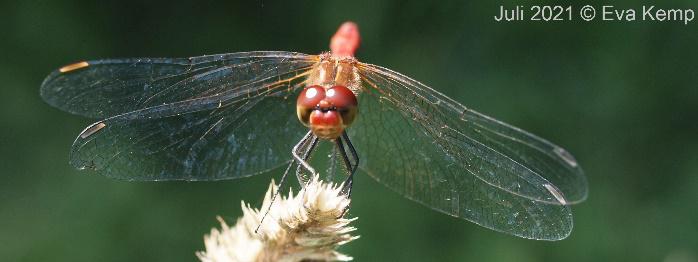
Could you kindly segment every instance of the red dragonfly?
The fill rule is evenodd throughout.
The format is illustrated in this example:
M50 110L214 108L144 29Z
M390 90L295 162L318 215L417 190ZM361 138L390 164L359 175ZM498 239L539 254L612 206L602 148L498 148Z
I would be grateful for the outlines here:
M318 174L310 157L319 154L321 162L327 163L327 174L346 174L345 192L350 195L355 172L359 169L386 186L408 198L441 212L470 221L488 228L526 238L557 241L568 236L572 228L571 205L582 201L587 197L587 182L582 170L573 156L564 149L527 132L472 110L418 81L386 68L358 61L353 55L359 44L358 26L347 21L331 39L331 52L313 55L290 52L255 51L184 58L145 58L84 61L63 67L50 74L42 84L41 95L46 102L62 110L99 120L83 130L73 142L69 162L78 169L91 169L111 178L139 181L231 179L255 175L287 165L283 180L295 164L299 182L307 181L307 174Z

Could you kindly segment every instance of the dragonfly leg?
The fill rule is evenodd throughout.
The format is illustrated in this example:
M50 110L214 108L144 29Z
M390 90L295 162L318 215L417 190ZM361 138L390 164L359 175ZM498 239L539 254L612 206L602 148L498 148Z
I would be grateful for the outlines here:
M255 230L255 233L257 233L262 224L264 220L268 214L275 200L282 190L286 180L288 174L291 168L296 162L296 156L300 151L296 150L302 147L306 147L308 142L312 137L316 137L311 133L313 132L308 132L299 142L299 143L294 146L292 153L294 155L294 159L292 159L283 174L280 180L278 188L276 191L272 190L272 197L269 205L267 209L261 219L258 226Z
M277 190L274 192L272 188L272 194L271 202L268 207L261 219L259 224L255 231L257 233L262 224L264 220L268 214L275 200L280 193L286 180L288 174L292 166L298 161L299 163L298 168L296 174L300 184L302 185L308 182L303 182L301 175L301 167L304 167L310 172L314 175L315 173L314 169L307 163L307 159L308 159L312 151L318 143L318 137L313 134L310 130L293 148L292 152L293 158L290 162L282 176ZM299 155L301 151L304 151L302 159ZM309 179L306 181L310 181Z
M349 176L345 182L343 191L350 197L351 195L351 191L353 184L353 178L358 168L359 163L359 159L358 155L346 132L342 132L342 139L337 139L337 143L341 153L346 165L350 172ZM346 143L348 149L354 162L352 163L346 151L342 142Z
M343 132L342 137L335 140L338 149L341 154L345 164L349 172L349 174L345 182L341 191L344 194L350 199L352 191L353 185L353 178L358 168L359 160L358 155L349 138L345 131ZM349 207L348 205L340 216L343 216L348 211ZM346 148L348 148L351 155L351 160L347 152ZM345 148L344 143L348 146ZM353 164L352 162L353 158Z
M305 168L313 176L317 175L316 171L311 167L307 161L309 159L312 152L316 146L319 140L320 139L311 132L313 131L309 131L303 139L299 143L294 146L292 153L295 160L299 163L296 173L297 178L300 184L304 184L311 180L309 179L304 179L302 176L302 168ZM301 157L301 152L303 152Z
M295 160L292 159L289 164L282 176L279 183L278 187L276 191L272 188L272 197L268 207L264 214L260 220L258 225L254 232L257 233L263 222L266 217L270 211L271 208L277 197L280 193L283 188L285 182L288 174L291 168L294 164Z

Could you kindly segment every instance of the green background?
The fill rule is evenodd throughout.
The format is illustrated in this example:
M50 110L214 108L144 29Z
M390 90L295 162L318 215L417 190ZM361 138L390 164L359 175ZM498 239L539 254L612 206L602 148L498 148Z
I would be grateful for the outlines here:
M128 183L74 170L68 164L68 149L75 136L91 121L61 112L41 101L38 89L44 77L59 66L85 59L124 57L179 57L253 50L285 50L316 54L327 49L329 38L343 20L355 20L360 26L363 40L358 59L408 74L468 106L549 139L573 153L586 171L591 192L587 201L574 207L575 228L568 239L556 242L526 240L495 232L436 212L405 199L360 173L351 215L360 217L355 225L361 238L340 249L360 261L696 261L698 257L698 29L695 22L688 25L678 22L526 22L496 23L493 18L501 4L432 1L342 1L291 2L253 1L213 3L194 1L179 4L169 1L141 3L89 1L17 2L0 4L1 33L0 52L0 261L192 261L195 251L203 249L202 236L218 225L214 216L221 215L229 221L240 215L239 203L242 199L258 205L269 180L279 173L223 182ZM694 1L661 1L659 7L698 8ZM638 1L614 1L617 7L640 8ZM504 2L507 7L530 1Z

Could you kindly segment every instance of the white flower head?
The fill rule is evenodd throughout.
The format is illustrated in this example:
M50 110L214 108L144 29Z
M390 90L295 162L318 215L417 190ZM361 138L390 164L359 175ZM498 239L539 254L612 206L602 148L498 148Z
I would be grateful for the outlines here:
M341 217L350 204L350 200L341 192L342 186L323 182L316 176L295 196L291 190L288 197L281 196L271 203L272 196L278 189L277 185L272 181L263 201L261 209L255 209L242 202L243 216L237 220L235 226L230 227L219 217L221 229L214 228L204 239L206 250L196 253L201 261L300 261L304 260L321 261L348 261L352 258L336 251L337 247L358 238L349 234L356 229L348 225L357 218L348 219ZM271 204L271 209L261 225L260 220ZM259 225L259 231L255 232Z

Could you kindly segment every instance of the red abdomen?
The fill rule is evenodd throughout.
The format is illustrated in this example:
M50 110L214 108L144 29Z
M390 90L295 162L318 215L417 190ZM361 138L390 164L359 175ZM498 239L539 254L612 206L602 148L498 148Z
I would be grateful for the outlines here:
M353 57L360 44L360 37L358 27L355 23L351 22L344 22L340 27L333 37L331 39L330 48L333 55L342 57L347 56Z

